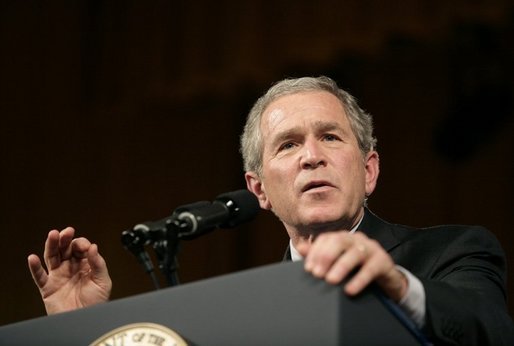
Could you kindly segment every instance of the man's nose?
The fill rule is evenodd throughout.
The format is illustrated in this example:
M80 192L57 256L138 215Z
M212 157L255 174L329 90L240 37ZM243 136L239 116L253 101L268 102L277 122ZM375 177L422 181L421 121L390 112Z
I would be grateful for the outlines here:
M326 158L323 150L320 145L317 141L311 141L305 143L301 154L301 158L300 162L303 169L311 169L316 168L319 166L326 166Z

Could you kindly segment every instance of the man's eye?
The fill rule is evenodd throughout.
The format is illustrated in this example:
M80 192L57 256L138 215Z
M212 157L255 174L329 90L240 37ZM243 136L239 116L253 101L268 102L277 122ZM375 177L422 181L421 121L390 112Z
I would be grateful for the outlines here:
M283 144L282 144L279 149L279 151L286 150L290 149L294 147L294 143L290 142L288 142Z
M328 134L324 136L324 140L329 141L335 141L339 139L335 136L330 134Z

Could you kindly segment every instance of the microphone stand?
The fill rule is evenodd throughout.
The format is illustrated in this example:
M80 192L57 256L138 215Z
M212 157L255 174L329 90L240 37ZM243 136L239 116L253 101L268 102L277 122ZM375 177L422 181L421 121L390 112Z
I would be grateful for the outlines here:
M161 288L153 270L152 262L143 246L151 244L154 249L159 269L166 279L168 286L174 286L179 285L179 281L177 272L178 268L177 254L179 249L179 230L182 228L176 219L171 218L165 221L165 226L154 230L146 230L136 229L122 232L122 243L127 249L135 255L138 260L143 266L146 272L150 275L156 289Z
M192 203L177 208L170 217L154 222L148 222L136 225L130 230L122 232L122 242L126 248L136 255L138 259L143 265L146 271L151 275L157 289L158 283L154 276L152 263L143 246L151 244L154 248L159 267L169 286L179 285L177 255L179 248L179 241L183 239L187 240L195 238L218 227L233 227L238 224L254 217L259 209L257 198L247 190L239 190L217 196L214 202L202 201Z
M144 239L144 237L141 237L141 233L133 230L131 231L124 231L122 234L121 240L125 248L131 252L135 255L138 261L143 267L146 273L149 274L156 289L160 288L159 282L155 274L152 261L150 257L144 248L144 246L148 241L148 239Z
M162 253L158 256L159 262L159 267L166 279L168 286L175 286L179 285L178 272L178 267L177 255L179 248L179 225L174 221L166 221L166 238L158 244L159 250L156 249L156 253Z

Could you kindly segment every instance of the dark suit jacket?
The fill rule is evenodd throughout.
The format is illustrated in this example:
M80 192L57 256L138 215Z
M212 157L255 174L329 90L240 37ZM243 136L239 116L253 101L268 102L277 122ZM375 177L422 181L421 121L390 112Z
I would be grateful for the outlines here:
M405 268L420 279L425 289L426 301L426 321L424 333L435 345L446 344L477 345L514 345L514 329L512 320L508 314L506 302L506 266L504 253L497 239L488 231L481 227L448 225L419 229L385 222L366 209L364 219L358 229L380 243L397 264Z

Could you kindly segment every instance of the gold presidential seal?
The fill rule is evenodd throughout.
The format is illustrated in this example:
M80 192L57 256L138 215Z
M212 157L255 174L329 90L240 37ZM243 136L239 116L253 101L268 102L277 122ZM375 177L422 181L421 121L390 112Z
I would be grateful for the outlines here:
M187 346L187 344L177 333L170 329L161 325L152 323L135 323L120 327L105 334L93 342L90 346L176 346Z

